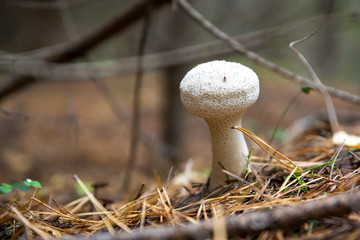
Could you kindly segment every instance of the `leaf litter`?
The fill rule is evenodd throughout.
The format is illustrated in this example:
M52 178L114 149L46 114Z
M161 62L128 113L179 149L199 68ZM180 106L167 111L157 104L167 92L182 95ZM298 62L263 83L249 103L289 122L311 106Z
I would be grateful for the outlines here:
M55 202L55 208L33 196L26 201L11 200L0 211L0 239L16 239L25 234L28 239L48 239L84 237L98 239L115 239L116 233L125 234L130 239L154 238L154 236L145 234L145 229L181 229L174 235L169 234L170 238L201 238L200 231L187 232L187 226L196 226L213 220L212 229L208 229L210 236L220 239L243 237L247 239L356 239L360 237L360 217L355 209L340 216L325 216L318 219L305 218L298 225L280 226L259 231L249 229L246 233L231 231L228 220L240 216L249 216L253 213L267 213L285 206L301 207L303 203L316 204L317 199L326 199L335 196L357 191L360 179L360 148L347 149L344 145L334 146L330 139L322 138L322 144L312 145L314 137L308 136L304 139L301 146L285 156L252 133L243 128L235 127L234 131L240 130L272 157L251 156L250 167L251 171L243 178L231 175L231 171L224 168L224 172L234 179L225 186L210 191L205 183L190 183L182 188L173 184L163 185L158 183L156 188L138 195L135 199L123 204L111 204L106 206L88 190L79 177L74 178L87 195L62 206ZM96 238L101 233L108 233L109 238ZM286 213L284 209L278 217L286 219ZM163 238L162 231L158 231L156 238ZM139 232L143 231L142 237L135 237Z

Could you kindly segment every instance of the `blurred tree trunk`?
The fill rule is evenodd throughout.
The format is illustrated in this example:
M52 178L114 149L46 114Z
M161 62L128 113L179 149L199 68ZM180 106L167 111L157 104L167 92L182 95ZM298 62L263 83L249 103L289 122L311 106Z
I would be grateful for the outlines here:
M164 89L164 100L165 102L163 112L164 125L163 132L163 140L173 146L177 147L181 147L183 139L183 123L184 115L185 111L180 100L179 85L181 81L187 70L186 65L179 65L177 66L169 67L165 70ZM170 165L176 168L180 163L184 159L179 159L177 156L169 155Z
M164 76L163 89L164 103L162 113L163 111L163 127L162 136L163 140L172 146L181 148L183 140L183 129L185 109L183 107L180 98L179 86L182 79L188 70L187 65L176 65L164 69ZM168 39L163 39L162 45L162 49L173 49L183 45L191 32L191 28L187 27L186 17L182 11L169 11L163 16L164 22L164 32L167 32ZM169 165L176 169L184 159L180 159L180 157L175 154L169 154Z

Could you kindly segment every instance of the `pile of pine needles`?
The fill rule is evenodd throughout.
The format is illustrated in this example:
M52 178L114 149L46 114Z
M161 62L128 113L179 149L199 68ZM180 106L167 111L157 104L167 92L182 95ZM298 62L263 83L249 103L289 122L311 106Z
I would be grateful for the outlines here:
M223 170L232 180L225 186L210 191L205 183L192 183L182 188L171 186L157 186L153 191L140 194L133 200L120 206L112 205L106 206L91 193L76 175L75 178L87 195L63 206L52 207L33 196L25 202L12 201L0 210L0 239L16 239L20 236L25 236L29 239L77 238L104 239L176 239L203 239L207 238L226 239L237 239L242 238L253 239L360 239L360 218L358 214L360 197L359 190L360 148L348 149L343 146L334 146L329 139L322 138L322 144L312 145L296 149L285 156L273 149L259 138L243 129L234 127L250 137L270 155L269 158L250 156L249 173L243 178L238 178L229 171ZM311 137L306 140L311 143Z

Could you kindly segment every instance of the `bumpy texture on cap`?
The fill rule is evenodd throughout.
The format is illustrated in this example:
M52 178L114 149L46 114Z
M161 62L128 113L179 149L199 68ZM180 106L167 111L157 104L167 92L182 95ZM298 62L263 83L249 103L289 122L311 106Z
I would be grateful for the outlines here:
M188 72L183 79L180 86L181 99L186 110L192 114L203 118L224 117L244 112L249 107L257 100L259 93L259 81L256 73L249 68L238 63L223 61L211 61L197 66Z

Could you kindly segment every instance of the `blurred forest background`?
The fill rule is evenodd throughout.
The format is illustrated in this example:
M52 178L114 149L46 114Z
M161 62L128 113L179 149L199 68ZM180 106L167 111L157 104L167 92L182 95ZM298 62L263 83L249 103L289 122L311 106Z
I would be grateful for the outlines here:
M178 86L185 73L198 63L219 59L239 62L250 67L259 75L261 90L259 101L247 112L243 122L244 127L269 141L274 128L289 103L298 95L282 121L273 145L279 149L292 139L293 125L310 115L317 116L325 109L319 92L313 91L307 95L301 92L301 86L251 61L233 50L225 43L217 39L192 19L173 1L147 1L113 0L0 0L0 182L14 183L29 178L40 181L51 192L73 194L73 175L77 173L82 180L98 183L105 182L110 184L104 191L104 195L117 199L124 193L124 177L126 173L132 172L131 189L138 189L141 184L150 185L154 180L154 170L165 182L172 166L175 174L183 170L185 164L192 158L194 170L203 173L211 164L210 134L204 121L185 112L179 100ZM306 0L298 1L276 0L267 1L261 0L246 1L234 0L211 1L207 0L191 0L191 4L215 25L253 51L271 61L295 73L309 78L305 67L289 47L289 43L308 34L319 25L329 9L330 0ZM306 57L324 84L358 95L360 91L360 0L337 0L325 23L314 36L297 47ZM113 22L113 31L81 53L60 55L55 54L68 49L73 50L93 33L107 26ZM360 104L333 97L342 125L347 118L340 117L359 113ZM115 23L115 19L138 7L143 5L143 12ZM134 112L137 126L134 130ZM255 148L255 154L263 154Z

